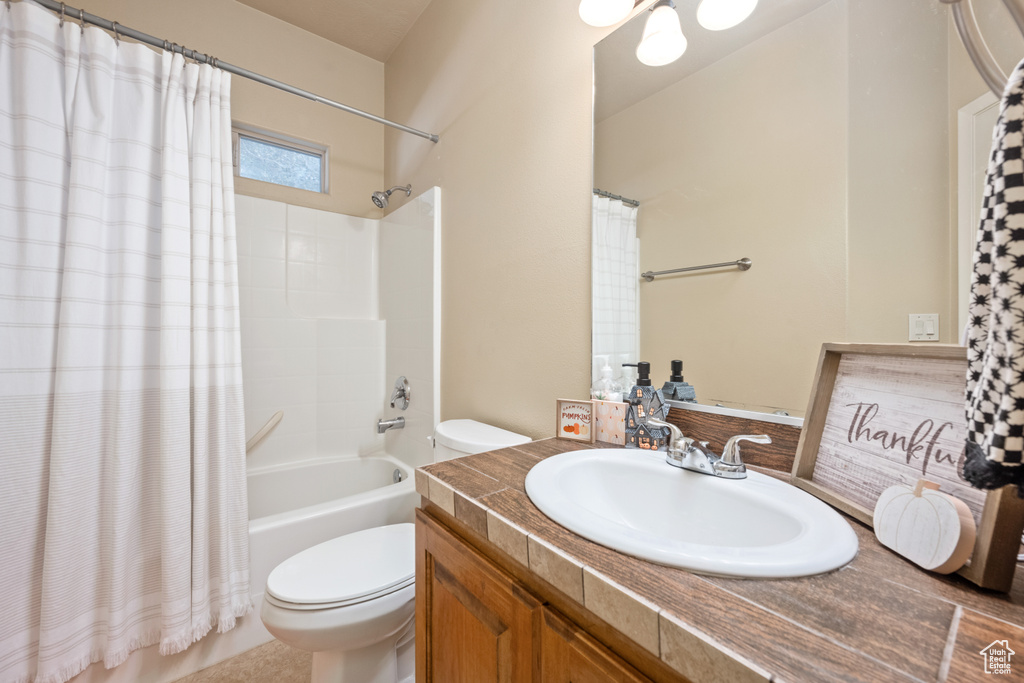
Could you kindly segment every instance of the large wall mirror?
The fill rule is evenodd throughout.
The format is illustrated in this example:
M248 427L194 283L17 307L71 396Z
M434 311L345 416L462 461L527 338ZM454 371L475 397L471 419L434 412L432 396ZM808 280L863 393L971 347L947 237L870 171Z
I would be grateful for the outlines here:
M961 272L972 245L959 237L960 212L973 224L979 210L958 197L978 191L997 105L960 45L945 6L934 0L762 0L749 20L727 31L709 32L695 23L696 0L676 0L689 48L679 61L659 68L641 65L634 55L647 11L618 29L595 47L595 188L637 201L637 243L621 244L621 253L637 250L636 273L751 259L751 269L723 268L662 276L649 283L630 273L635 289L594 290L595 308L614 305L601 297L636 298L639 313L623 315L614 331L606 318L595 324L595 354L601 353L596 336L635 331L636 359L651 361L656 385L668 378L670 360L678 358L701 403L800 416L805 411L822 342L908 342L910 314L938 314L938 342L955 343L960 337ZM976 2L979 23L998 62L1008 74L1024 52L1024 44L1001 2ZM607 269L619 250L594 244L594 272ZM602 222L618 210L594 204Z

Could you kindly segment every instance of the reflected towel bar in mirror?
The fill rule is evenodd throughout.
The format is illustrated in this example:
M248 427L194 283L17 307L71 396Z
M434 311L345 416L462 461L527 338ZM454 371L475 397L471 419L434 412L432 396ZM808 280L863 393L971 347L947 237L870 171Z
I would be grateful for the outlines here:
M753 262L748 258L742 258L736 261L688 267L654 272L650 271L641 274L641 278L649 282L653 281L656 276L677 273L700 270L727 267L736 267L742 271L749 270Z

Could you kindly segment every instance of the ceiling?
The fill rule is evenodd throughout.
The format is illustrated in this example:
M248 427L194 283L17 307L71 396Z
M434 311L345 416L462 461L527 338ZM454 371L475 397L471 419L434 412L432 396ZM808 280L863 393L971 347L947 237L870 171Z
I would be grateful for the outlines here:
M688 41L687 50L681 58L672 64L660 67L650 67L639 62L634 54L649 13L643 12L599 42L595 48L596 95L595 100L595 122L599 122L648 97L807 13L826 4L832 0L762 0L749 18L734 28L718 32L709 31L699 26L695 16L696 1L676 1L683 32Z
M289 2L278 0L237 0L241 3L381 62L386 61L431 0L293 0Z
M642 64L634 56L648 13L643 12L613 32L595 47L595 68L598 78L594 121L600 121L686 77L831 0L762 0L752 16L737 27L721 32L707 31L698 25L695 18L696 1L677 2L683 30L688 40L687 52L677 62L661 67L649 67ZM428 5L431 0L291 0L236 0L243 4L381 62L386 61Z

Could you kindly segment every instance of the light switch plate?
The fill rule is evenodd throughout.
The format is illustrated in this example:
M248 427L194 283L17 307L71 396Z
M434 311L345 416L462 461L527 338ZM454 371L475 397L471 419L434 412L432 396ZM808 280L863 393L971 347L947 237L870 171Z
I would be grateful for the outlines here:
M909 341L939 341L939 336L938 326L939 324L939 314L909 314Z

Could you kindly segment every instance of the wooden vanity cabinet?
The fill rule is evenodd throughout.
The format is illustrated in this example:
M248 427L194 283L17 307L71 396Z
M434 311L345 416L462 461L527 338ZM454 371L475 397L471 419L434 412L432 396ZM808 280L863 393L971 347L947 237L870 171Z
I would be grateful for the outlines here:
M545 683L651 683L650 679L643 676L604 647L573 623L547 607L541 607L539 680Z
M433 524L425 523L418 511L416 523L417 564L416 569L416 680L421 683L525 683L533 680L532 672L534 657L533 628L542 603L485 558Z
M548 606L510 575L424 513L417 511L416 530L416 680L420 683L652 683L563 616Z

